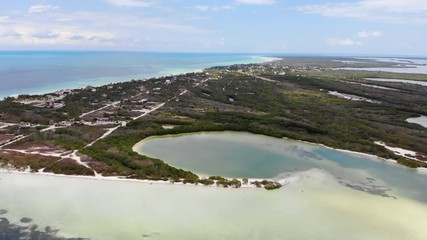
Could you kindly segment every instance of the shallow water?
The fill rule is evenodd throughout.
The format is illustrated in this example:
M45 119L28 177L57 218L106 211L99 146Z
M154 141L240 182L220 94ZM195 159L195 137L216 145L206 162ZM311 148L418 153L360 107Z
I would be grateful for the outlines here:
M252 63L265 62L265 58L247 54L243 54L171 53L118 52L83 52L63 51L53 52L23 51L21 52L0 52L0 99L6 96L18 94L31 94L46 93L61 89L86 87L88 85L96 86L135 79L145 79L165 75L196 71L208 67L241 63Z
M9 211L0 217L6 217L10 222L22 225L19 221L23 217L33 218L32 224L37 224L40 230L48 226L58 231L58 236L69 237L81 237L104 240L115 239L181 239L185 240L214 239L326 239L330 240L353 239L376 239L399 240L404 239L421 240L427 237L425 226L427 211L426 205L400 196L395 199L376 196L353 190L337 183L336 178L324 171L315 169L294 175L298 180L277 191L269 191L262 189L227 189L212 187L132 183L30 175L0 173L0 192L2 197L0 207Z
M58 231L57 237L80 237L103 240L164 239L193 240L206 239L210 240L225 239L245 240L250 239L353 240L371 239L376 240L427 239L425 224L427 220L427 204L423 201L427 177L406 168L366 157L335 151L315 145L272 138L253 134L227 132L223 133L183 135L179 137L152 139L137 147L155 148L167 152L179 150L180 156L188 155L189 164L194 165L193 159L200 161L216 161L213 171L218 174L227 172L232 176L240 175L288 177L287 185L278 190L272 191L252 188L228 189L217 187L193 186L101 180L0 172L0 218L7 218L11 225L30 226L37 224L37 229L44 230L46 226ZM220 166L232 160L236 168ZM31 223L20 222L24 217L33 219ZM251 149L250 155L242 152ZM240 169L246 163L248 168Z
M396 193L402 194L420 201L427 203L427 175L417 174L415 170L372 157L338 151L317 145L247 133L225 132L218 133L201 133L149 138L134 146L134 150L142 154L161 159L175 167L186 169L201 175L219 175L231 178L271 178L278 179L292 172L303 171L313 168L317 168L325 170L341 181L343 185L349 185L355 188L364 187L366 191L374 193L392 196ZM383 192L378 187L385 187ZM371 177L375 181L370 181Z
M382 62L389 62L396 63L400 66L398 67L383 67L385 68L379 67L356 68L350 67L341 68L339 69L348 70L352 70L375 71L392 72L397 73L406 73L423 74L427 74L427 59L423 59L417 58L418 59L398 58L361 58L363 59L372 60Z
M427 81L420 81L412 80L396 79L392 79L374 78L363 78L366 80L382 82L386 82L401 83L405 83L414 84L418 85L427 86Z

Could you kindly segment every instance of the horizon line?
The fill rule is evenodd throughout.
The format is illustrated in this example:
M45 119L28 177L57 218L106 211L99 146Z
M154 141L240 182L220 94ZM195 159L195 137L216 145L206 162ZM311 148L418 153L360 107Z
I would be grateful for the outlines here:
M316 52L219 52L197 51L162 51L140 50L94 50L62 49L56 49L52 50L44 49L37 50L33 49L9 50L0 49L0 53L23 52L35 52L33 53L41 52L62 53L66 52L87 53L146 53L169 54L236 54L253 55L260 56L265 55L269 57L286 57L284 56L293 57L299 56L312 57L381 57L385 58L389 57L414 58L427 58L427 55L404 54L400 54L370 53L338 53Z

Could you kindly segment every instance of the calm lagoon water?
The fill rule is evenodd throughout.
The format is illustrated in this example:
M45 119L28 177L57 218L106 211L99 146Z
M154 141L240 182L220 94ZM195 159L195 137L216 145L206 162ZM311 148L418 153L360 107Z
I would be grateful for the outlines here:
M296 141L283 140L256 134L229 132L221 132L219 133L204 133L177 135L161 137L153 137L144 140L135 146L134 150L142 154L161 159L176 167L192 171L200 175L212 176L219 175L231 178L241 178L245 177L254 178L266 178L279 179L287 175L291 172L305 171L314 168L322 169L336 177L344 184L362 188L373 193L393 195L393 191L427 203L427 175L417 174L415 170L397 165L390 162L383 161L375 157L366 156L333 150L317 145ZM391 189L383 192L375 186L380 186ZM371 184L371 178L375 179Z
M420 81L412 80L396 79L392 79L374 78L364 78L364 79L372 81L384 82L401 83L405 83L414 84L418 85L427 86L427 81Z
M7 96L19 94L46 93L60 89L84 87L88 85L96 86L115 82L128 81L134 79L146 79L151 77L196 71L204 68L221 65L228 65L240 63L255 63L267 61L266 59L258 56L246 54L168 53L121 52L0 52L0 98Z
M40 230L48 226L58 230L58 236L108 240L113 239L181 239L186 240L213 239L249 239L354 240L371 239L376 240L427 239L425 224L427 220L427 202L426 195L427 177L406 168L366 157L340 152L309 144L244 133L226 132L195 134L164 138L152 138L134 147L151 155L161 156L172 165L185 167L204 174L212 173L233 176L292 178L291 182L279 190L269 191L262 189L227 189L214 187L124 182L10 173L0 173L0 209L8 210L1 217L7 218L12 224L24 225L18 221L23 217L32 218Z
M382 67L362 68L354 68L350 67L342 68L341 69L348 70L352 70L375 71L392 72L397 73L406 73L423 74L427 74L427 59L422 59L418 58L414 59L402 58L360 58L363 59L372 60L382 62L389 62L396 63L401 66L393 68L391 67L380 68Z

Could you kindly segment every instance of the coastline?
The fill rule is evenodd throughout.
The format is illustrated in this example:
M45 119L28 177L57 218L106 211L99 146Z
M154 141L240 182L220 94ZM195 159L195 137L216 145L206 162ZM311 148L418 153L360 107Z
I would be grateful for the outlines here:
M355 154L367 157L372 158L372 160L377 160L387 162L396 165L400 166L396 160L382 158L375 155L361 152L357 152L343 149L339 149L327 146L323 144L308 142L300 140L292 139L287 139L293 141L298 141L315 146L320 146L329 149L342 152L351 154ZM107 177L97 176L93 177L81 176L80 177L95 179L98 177L103 178L100 180L108 180L131 181L135 181L142 182L147 181L149 184L163 182L161 181L139 180L133 179L129 179L125 177ZM265 61L263 63L268 62L280 60L280 58L268 57L259 57ZM132 148L135 152L135 146L143 141L147 141L151 138L158 137L164 137L169 135L163 136L153 136L142 140L134 145ZM427 173L427 168L415 168L416 172ZM46 173L39 173L42 174L46 174L56 176L62 176L62 175ZM263 179L250 179L252 181L261 180ZM183 133L183 135L188 134L195 134L193 133ZM67 177L70 177L70 175L63 175ZM169 183L169 181L164 181L164 183ZM273 180L273 177L267 180ZM71 175L73 176L80 176L78 175ZM183 72L178 74L184 74ZM203 177L200 174L199 177ZM241 64L246 64L245 62ZM177 184L179 183L174 183ZM193 184L196 185L198 184Z
M128 178L121 176L116 176L108 177L100 175L93 176L75 175L71 175L59 174L44 172L32 172L28 169L22 171L12 168L8 168L0 167L0 174L21 174L39 176L43 176L63 178L78 179L82 179L96 181L114 181L132 183L151 185L177 185L193 187L209 187L213 188L234 189L259 189L266 190L262 187L258 187L250 182L267 180L274 181L274 179L268 179L248 178L249 184L243 184L238 188L230 186L231 187L224 187L215 183L211 185L205 185L201 183L196 184L192 183L175 182L158 180L160 181L138 179L134 179ZM296 181L300 179L294 176L289 176L291 177L283 178L277 181L283 186ZM234 178L242 182L243 178ZM201 178L203 178L206 176L201 176L197 175Z
M43 95L53 93L65 89L78 89L83 88L89 85L95 87L100 87L105 85L128 82L134 80L140 80L145 81L150 79L170 76L174 76L191 73L203 72L205 69L213 67L225 66L243 64L259 64L281 60L281 58L273 57L260 56L246 56L249 58L243 60L231 62L217 62L206 64L192 68L166 68L154 74L146 73L135 74L126 76L118 76L83 78L83 79L56 84L51 85L34 89L27 92L15 93L17 91L9 90L5 93L0 93L0 101L8 97L17 97L20 95Z

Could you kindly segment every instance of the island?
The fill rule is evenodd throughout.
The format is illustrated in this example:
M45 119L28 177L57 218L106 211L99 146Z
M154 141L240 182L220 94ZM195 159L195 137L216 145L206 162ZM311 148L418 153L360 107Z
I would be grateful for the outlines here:
M96 87L89 86L81 89L62 90L44 95L23 95L5 98L0 104L0 167L7 170L55 174L171 182L176 183L210 185L238 188L245 185L275 189L281 187L280 183L271 180L229 179L219 176L200 176L188 170L175 168L162 160L139 154L132 149L138 142L149 137L184 133L229 131L246 132L319 144L332 148L373 155L385 160L392 160L408 167L423 169L427 167L427 128L406 120L427 115L427 87L403 81L408 80L423 83L427 81L427 76L422 74L395 73L364 70L370 67L401 67L396 64L369 60L359 61L353 58L313 57L283 57L279 60L257 64L244 64L209 68L199 72L153 78L146 80L135 80ZM401 79L402 82L375 81L371 79Z

